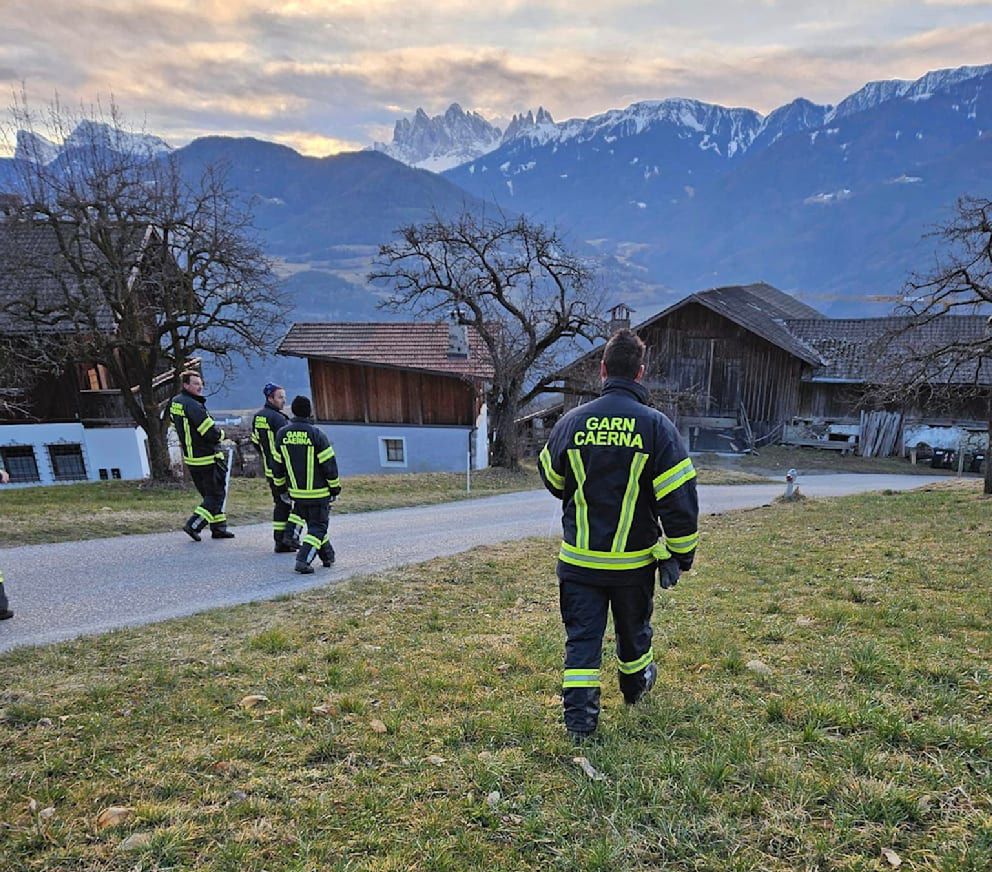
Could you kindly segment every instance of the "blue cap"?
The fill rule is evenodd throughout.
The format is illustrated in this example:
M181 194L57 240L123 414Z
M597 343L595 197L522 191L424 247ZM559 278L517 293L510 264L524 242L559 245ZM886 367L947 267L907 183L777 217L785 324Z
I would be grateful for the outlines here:
M270 397L275 391L281 389L283 386L270 382L265 385L263 389L263 393L266 398Z

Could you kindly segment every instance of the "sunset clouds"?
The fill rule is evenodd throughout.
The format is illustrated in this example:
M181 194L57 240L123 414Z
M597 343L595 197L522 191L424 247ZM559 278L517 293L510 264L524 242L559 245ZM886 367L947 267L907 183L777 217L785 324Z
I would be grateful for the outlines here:
M64 101L89 102L113 94L126 114L177 145L207 133L262 136L318 155L361 146L389 136L394 119L421 106L434 113L454 101L499 120L542 103L558 118L584 116L641 99L686 96L766 111L797 96L834 103L866 81L879 78L914 78L933 68L992 62L992 0L836 0L830 3L797 0L711 0L707 3L634 0L547 0L480 3L467 0L350 0L274 3L257 0L156 0L142 3L117 0L0 0L0 85L9 93L25 82L32 101L43 104L57 91Z

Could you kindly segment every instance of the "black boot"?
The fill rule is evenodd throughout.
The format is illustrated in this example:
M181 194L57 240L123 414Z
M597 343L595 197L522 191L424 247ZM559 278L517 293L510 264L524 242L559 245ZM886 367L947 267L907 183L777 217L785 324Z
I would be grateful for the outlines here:
M285 542L280 538L275 541L274 548L274 553L292 553L299 549Z
M307 545L298 551L295 566L295 571L302 574L314 574L314 569L310 564L314 558L316 551L312 545Z
M4 587L2 582L0 582L0 620L4 620L12 618L14 614L9 608L9 604L5 592Z
M330 544L325 542L321 547L318 552L322 565L325 568L330 567L335 561L335 553L333 548Z
M629 698L625 693L625 702L629 705L634 705L641 701L644 697L653 687L656 682L658 671L655 663L650 663L645 669L643 674L644 680L644 686Z
M201 538L200 533L206 525L204 519L198 515L194 514L187 520L182 529L186 533L196 542L200 542Z
M212 528L211 537L214 539L231 539L235 537L235 534L229 531L225 524L224 526Z

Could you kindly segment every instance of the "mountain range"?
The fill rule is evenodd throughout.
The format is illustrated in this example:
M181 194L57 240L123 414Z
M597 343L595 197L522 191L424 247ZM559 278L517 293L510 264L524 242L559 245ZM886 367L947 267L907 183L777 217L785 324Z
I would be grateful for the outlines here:
M748 108L728 108L689 99L647 101L587 118L556 122L545 109L515 117L504 129L455 104L435 119L422 112L396 127L391 145L323 158L304 156L285 146L248 138L204 137L172 152L192 175L209 163L227 163L230 183L255 205L258 229L283 278L298 320L383 320L364 278L376 249L398 227L433 214L482 209L494 202L509 214L522 213L557 224L576 249L596 260L613 301L626 301L644 318L687 292L713 286L763 280L792 293L829 315L885 314L893 304L874 298L898 296L909 273L929 268L938 242L924 234L946 218L959 195L992 196L992 65L931 72L918 80L872 82L833 106L797 99L765 115ZM91 128L61 144L19 136L16 156L0 160L0 191L13 188L19 160L67 160L75 142L100 133ZM246 369L223 402L231 406L253 403L254 381L283 371L286 361ZM441 166L459 154L475 156L438 174L395 160L402 152L405 161ZM155 152L169 146L152 137L139 143Z
M539 126L554 123L550 113L541 106L535 115L533 111L514 115L504 131L477 112L465 112L459 104L453 103L443 114L429 117L421 107L417 109L412 120L404 118L396 122L391 143L376 142L372 147L410 166L439 172L467 162L487 153Z
M747 108L727 108L685 99L654 101L533 130L443 175L474 195L560 225L664 285L682 290L761 279L795 292L829 313L855 315L880 309L866 304L867 297L898 295L909 272L930 266L929 248L921 239L934 224L946 218L958 195L992 194L992 65L933 72L914 82L872 82L833 107L797 100L765 116Z

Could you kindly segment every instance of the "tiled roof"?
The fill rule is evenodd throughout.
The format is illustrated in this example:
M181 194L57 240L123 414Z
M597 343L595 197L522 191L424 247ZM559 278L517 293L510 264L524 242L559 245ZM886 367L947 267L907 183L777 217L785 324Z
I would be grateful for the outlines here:
M914 328L909 317L854 319L810 319L788 320L788 330L806 344L815 348L825 363L812 371L815 380L885 383L888 377L898 376L902 361L907 358L941 349L964 349L971 343L989 343L989 320L983 315L943 315ZM983 358L981 371L976 373L977 363L955 367L949 379L951 383L973 382L976 378L983 384L992 384L992 361ZM939 382L941 375L934 372L934 378Z
M44 222L0 218L0 330L9 333L27 329L27 325L3 311L5 305L17 301L19 309L27 303L40 320L48 321L47 313L64 311L63 301L68 290L77 295L76 280L69 264L62 260L55 231ZM111 332L115 326L114 318L101 293L94 287L92 291L93 315L98 328ZM102 258L84 236L78 238L84 257L98 270ZM140 251L145 228L134 228L134 255ZM64 322L46 325L48 330L55 333L73 329L71 324Z
M294 324L280 344L278 353L290 356L361 363L458 375L468 377L491 378L493 370L486 348L479 334L472 328L468 328L468 357L449 356L449 328L447 323L298 323Z

